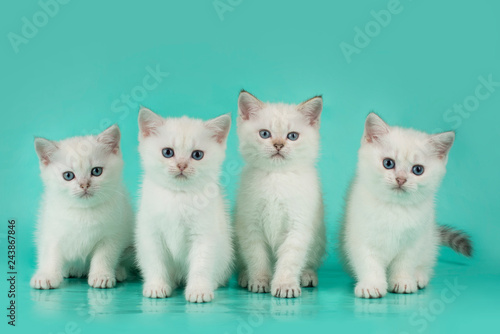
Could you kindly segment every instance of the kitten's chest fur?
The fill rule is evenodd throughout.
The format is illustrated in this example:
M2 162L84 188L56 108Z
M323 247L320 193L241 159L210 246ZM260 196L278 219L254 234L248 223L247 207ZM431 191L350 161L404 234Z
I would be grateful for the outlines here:
M202 233L206 233L206 229L211 227L203 223L205 217L215 217L216 213L214 199L195 192L188 192L174 191L154 185L148 185L147 197L143 198L147 203L141 210L151 218L151 222L155 224L170 252L174 258L178 258L185 257L191 246L192 236Z
M404 207L389 205L380 205L366 213L371 216L373 224L370 228L374 233L378 233L378 235L382 236L383 242L378 241L376 242L390 249L399 249L414 242L424 231L428 227L429 217L428 213L412 207Z
M43 216L48 223L40 233L40 236L44 242L58 242L61 248L63 256L68 260L76 260L80 259L85 260L92 252L97 242L107 236L111 225L116 218L112 211L108 207L90 208L75 208L59 209L49 206L48 210L45 211Z
M372 236L368 239L375 246L390 249L399 249L412 243L434 226L434 213L432 201L421 203L417 205L409 204L405 205L401 204L388 203L378 199L368 194L368 192L359 192L355 198L350 214L358 217L353 223L357 226L358 233L365 233Z
M308 176L300 173L292 172L277 172L253 171L251 177L247 178L248 182L249 192L257 195L253 197L253 205L259 216L257 222L261 227L270 245L275 246L279 245L285 237L288 231L292 228L292 219L293 210L304 203L303 197L308 195L304 190L309 186L314 188L314 182L311 184Z

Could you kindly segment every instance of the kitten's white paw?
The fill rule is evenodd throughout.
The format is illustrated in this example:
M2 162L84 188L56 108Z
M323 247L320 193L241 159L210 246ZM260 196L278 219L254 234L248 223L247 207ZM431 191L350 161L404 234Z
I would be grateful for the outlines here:
M127 272L124 266L118 266L115 272L116 280L119 282L121 282L127 279Z
M238 285L243 288L247 288L248 284L248 277L246 273L247 272L241 272L238 277Z
M114 274L110 273L103 272L99 272L97 273L93 273L89 274L88 279L88 283L91 287L96 288L113 288L116 284L116 278Z
M301 286L304 287L316 287L318 284L318 278L317 274L313 270L307 269L305 270L304 270L301 276Z
M55 273L49 274L41 272L37 272L32 278L30 282L30 286L35 289L54 289L59 287L63 279L62 275L56 274Z
M399 278L394 278L390 280L389 287L391 291L391 292L395 293L404 294L408 294L416 292L418 289L417 282L415 279L403 277L397 277Z
M281 298L292 298L299 297L301 294L301 289L298 283L299 282L289 281L274 281L271 285L271 294L276 297Z
M149 298L166 298L171 296L172 294L172 289L168 284L164 283L145 283L143 287L143 296Z
M258 293L265 293L270 292L270 278L267 276L257 276L259 277L254 277L249 279L248 284L248 291Z
M430 279L428 274L424 273L417 273L416 275L417 285L419 289L421 289L425 288L428 284Z
M367 281L365 282L358 282L355 287L355 296L361 298L379 298L384 297L387 293L387 282L373 282Z
M193 303L197 303L210 302L214 297L214 291L211 289L207 287L197 286L190 286L188 285L185 290L185 296L186 300Z
M143 296L149 298L166 298L171 296L172 294L172 289L168 284L164 283L145 283L143 287Z

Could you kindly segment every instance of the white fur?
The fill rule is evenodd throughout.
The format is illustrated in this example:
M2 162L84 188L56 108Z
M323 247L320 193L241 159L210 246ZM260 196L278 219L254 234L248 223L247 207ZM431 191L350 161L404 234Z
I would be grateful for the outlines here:
M315 166L319 147L319 119L323 103L319 96L298 105L276 104L264 103L243 90L239 99L238 135L240 142L240 150L247 164L243 170L237 199L235 228L237 237L240 266L239 284L253 292L271 292L274 296L283 298L298 297L301 293L300 286L317 286L317 271L325 251L325 226L323 218L323 205L319 179ZM264 129L270 131L272 137L267 139L260 138L259 131ZM299 137L295 142L286 138L289 132L299 132ZM280 151L282 157L272 157L277 151L275 143L283 146Z
M123 162L119 148L120 133L117 126L112 126L98 136L76 137L57 142L53 142L42 138L36 138L35 146L40 159L41 176L44 183L45 189L42 199L36 239L38 252L38 269L31 281L31 287L38 289L58 288L64 277L77 277L88 276L88 284L96 288L112 288L118 280L126 279L125 269L119 265L120 258L125 248L131 246L133 241L133 227L134 217L128 195L122 182L122 172ZM69 182L62 178L65 171L74 172L75 178ZM98 176L90 176L93 167L103 167L102 174ZM79 185L84 185L90 182L87 192L92 195L84 196L85 190Z
M439 232L435 221L434 198L446 170L447 155L454 139L454 132L432 135L412 130L389 126L373 113L368 116L359 154L357 172L348 196L344 223L342 230L341 243L344 256L357 281L355 288L355 296L366 298L376 298L384 296L388 290L397 293L412 293L428 284L436 259L439 242ZM384 158L392 158L395 162L395 169L386 169L383 165ZM419 176L412 173L412 166L417 165L424 165L424 173ZM396 177L405 178L406 182L399 189Z
M144 176L140 206L136 231L136 242L138 261L144 280L143 293L144 297L159 298L169 297L179 284L186 284L185 297L189 302L208 302L214 298L214 291L218 286L226 284L230 276L233 258L232 233L225 203L218 181L222 163L225 157L226 140L230 126L230 115L224 115L206 122L185 117L165 119L142 107L139 116L139 149L144 170ZM194 150L202 150L205 156L200 160L195 160L190 156ZM166 159L161 152L165 148L173 148L174 156ZM186 164L183 173L185 177L179 177L181 164Z

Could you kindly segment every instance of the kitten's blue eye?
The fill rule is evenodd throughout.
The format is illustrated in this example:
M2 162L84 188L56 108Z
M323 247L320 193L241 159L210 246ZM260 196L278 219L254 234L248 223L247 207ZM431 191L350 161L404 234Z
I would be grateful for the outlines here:
M196 160L201 160L204 156L204 152L200 150L196 150L192 152L192 158Z
M422 175L424 172L424 167L421 165L414 165L412 168L412 172L416 175Z
M169 148L164 148L162 151L163 156L166 158L170 158L174 156L174 152L173 149Z
M266 139L271 137L271 133L267 130L260 130L259 134L261 138Z
M287 138L290 140L294 141L298 139L299 135L297 132L290 132L289 134L288 132Z
M103 168L101 167L94 167L91 171L91 175L94 176L100 176L102 174Z
M394 160L390 159L391 158L387 158L383 160L383 166L387 169L392 169L395 167L395 163Z
M67 181L71 181L75 176L73 172L67 171L63 173L63 178Z

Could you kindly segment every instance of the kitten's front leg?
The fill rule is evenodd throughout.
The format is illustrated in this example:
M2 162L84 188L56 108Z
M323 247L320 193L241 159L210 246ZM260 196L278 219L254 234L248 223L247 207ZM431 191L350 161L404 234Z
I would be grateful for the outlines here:
M277 259L275 273L271 285L271 294L276 297L285 298L290 298L299 297L301 294L300 281L300 277L306 263L306 259L312 238L310 229L304 228L293 230L289 232L285 240L279 248L277 254Z
M429 271L425 270L425 266L420 266L418 265L424 261L428 261L428 258L434 254L433 247L417 240L414 245L411 245L401 251L392 262L389 271L389 291L396 293L413 293L418 291L419 285L423 288L428 284L429 278Z
M357 281L355 288L355 296L362 298L381 298L387 294L387 286L385 266L381 258L377 257L376 252L364 246L360 245L354 246L352 244L348 253L349 257L349 261L354 271Z
M115 272L122 249L111 240L107 239L103 239L97 244L91 259L90 268L88 276L88 283L91 287L98 288L113 288L116 284L116 279Z
M418 289L417 281L415 277L415 268L413 263L411 262L415 260L410 257L400 254L394 261L391 266L389 277L389 289L391 292L408 294L416 292Z
M63 279L62 268L63 260L60 251L57 246L58 242L55 240L48 245L40 247L38 262L39 262L38 268L36 272L33 276L30 282L30 286L35 289L54 289L59 287Z
M270 283L272 272L271 264L264 235L262 231L255 226L250 224L250 226L246 225L239 231L238 240L240 245L239 249L245 270L240 273L239 283L243 288L247 288L249 292L262 293L266 293L270 291Z
M136 238L137 259L144 280L143 289L143 296L150 298L166 298L172 296L173 286L169 279L168 268L167 250L163 246L164 242L159 235L155 235L156 231L153 231L149 228L139 228Z
M214 272L217 268L214 267L215 262L215 250L217 246L215 236L200 235L199 234L193 238L189 255L189 265L186 288L185 289L185 297L187 301L197 303L210 302L214 297L214 289L216 288L216 284L214 281Z

